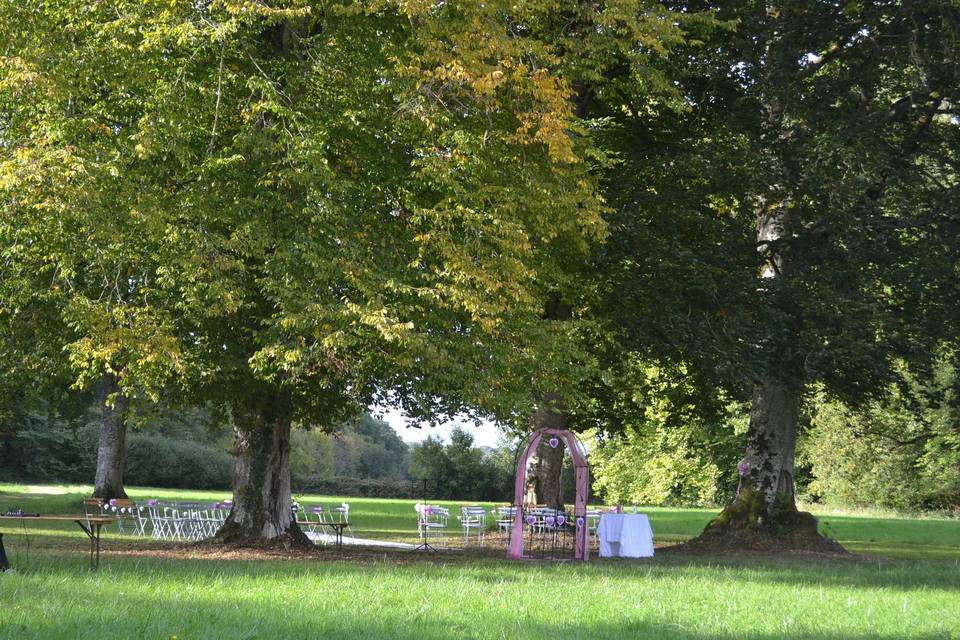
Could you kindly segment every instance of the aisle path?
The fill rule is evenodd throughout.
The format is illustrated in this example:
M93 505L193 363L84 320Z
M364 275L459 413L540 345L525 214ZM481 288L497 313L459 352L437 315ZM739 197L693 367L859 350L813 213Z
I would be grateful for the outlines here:
M409 549L413 549L415 545L407 543L393 542L380 540L357 538L356 537L344 536L342 540L343 544L347 545ZM313 542L321 544L336 544L336 536L331 534L315 532L306 532L306 534Z

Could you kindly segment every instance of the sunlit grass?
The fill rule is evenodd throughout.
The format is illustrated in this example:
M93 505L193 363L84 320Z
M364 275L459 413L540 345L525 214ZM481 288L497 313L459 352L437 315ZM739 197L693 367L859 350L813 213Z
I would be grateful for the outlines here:
M396 551L354 553L327 548L311 556L281 559L261 553L239 558L173 544L105 534L105 553L99 572L88 570L86 539L72 523L0 523L14 570L0 575L0 639L117 638L401 638L629 638L924 638L960 639L960 521L946 519L866 518L834 514L821 517L822 527L854 552L876 557L826 561L798 558L690 558L664 552L642 561L596 560L589 563L516 563L505 560L500 540L483 552L456 550L435 555ZM357 536L411 540L415 535L414 501L309 496L297 496L304 505L349 503ZM46 487L0 484L0 511L16 506L41 513L78 513L89 486ZM716 510L643 508L650 517L658 544L696 535ZM212 503L227 498L228 493L132 488L131 497Z
M814 513L819 516L821 532L843 544L856 553L894 558L920 558L945 559L960 558L960 520L948 518L867 517L834 511L821 512L814 508ZM315 505L334 506L347 501L351 506L351 521L354 534L359 537L399 541L415 541L416 534L415 500L401 500L311 495L297 495L297 499L307 508ZM0 483L0 512L18 506L26 512L79 514L82 499L90 495L91 487L82 485L32 486ZM643 512L649 515L657 544L675 543L697 535L718 510L644 507ZM163 489L132 487L127 490L131 498L143 502L151 498L172 501L207 503L222 501L230 497L229 492ZM449 537L454 543L461 533L457 517L462 501L430 501L451 507ZM35 534L76 529L71 523L58 524L36 523L30 526ZM488 508L495 507L493 503L483 503Z
M957 564L932 564L703 559L694 562L668 558L644 562L597 562L586 565L514 563L501 560L443 561L418 556L416 562L368 559L337 562L305 560L277 561L167 560L112 558L96 573L83 570L53 553L34 558L26 569L0 577L0 637L7 638L411 638L869 638L956 638L960 630L960 581Z

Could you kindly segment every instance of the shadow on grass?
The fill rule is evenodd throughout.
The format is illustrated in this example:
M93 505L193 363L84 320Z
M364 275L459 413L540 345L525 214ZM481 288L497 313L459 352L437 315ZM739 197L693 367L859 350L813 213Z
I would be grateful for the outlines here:
M44 587L43 597L57 603L57 615L29 617L12 613L0 619L0 637L28 639L91 638L106 640L113 638L169 639L174 638L331 638L385 640L484 639L488 638L611 639L632 638L730 640L737 639L784 640L856 640L906 638L956 638L952 631L904 633L903 629L868 631L817 631L815 623L776 631L756 631L743 627L725 631L709 631L695 618L669 622L656 613L623 611L615 620L558 613L554 622L532 619L529 611L515 609L508 611L462 610L442 604L398 602L389 599L352 602L353 611L339 611L333 606L308 609L289 596L260 601L245 601L241 594L217 594L185 600L174 592L158 598L119 594L124 598L118 606L104 607L96 598L87 606L58 605L77 601L77 586L62 580ZM342 598L356 600L356 594L343 593Z
M880 589L905 593L921 591L960 592L960 562L932 562L750 557L695 557L665 554L647 560L597 560L587 563L538 561L516 562L504 558L500 551L423 553L404 550L323 547L308 553L221 551L215 548L158 543L137 548L107 548L101 558L101 575L174 575L197 576L243 575L281 577L309 574L324 583L372 578L387 569L420 580L437 580L461 574L471 581L494 585L540 580L611 581L630 586L658 580L668 585L677 580L721 581L735 588L764 588L779 585L795 588L823 585L861 589ZM68 550L60 540L52 547L33 544L25 548L8 547L11 563L21 574L63 571L81 579L88 574L88 546L80 538Z

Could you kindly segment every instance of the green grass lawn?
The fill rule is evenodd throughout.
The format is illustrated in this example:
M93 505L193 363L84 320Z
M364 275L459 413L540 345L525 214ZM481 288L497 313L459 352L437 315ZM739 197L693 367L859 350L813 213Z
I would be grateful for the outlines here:
M666 553L641 561L604 560L587 563L509 562L498 549L420 555L405 551L338 552L331 547L307 557L272 554L234 555L105 534L106 552L99 572L86 568L85 540L79 531L35 523L28 535L2 527L14 570L0 575L0 638L155 638L164 640L194 638L638 638L939 638L960 640L960 521L824 516L825 529L853 550L876 557L829 561L801 558L692 558ZM413 501L350 499L352 518L359 536L410 539L414 528ZM27 511L75 513L90 487L30 487L0 484L0 511L18 505ZM648 509L658 543L694 535L713 514L710 510ZM132 498L207 501L225 499L224 493L132 489ZM340 503L336 498L301 496L304 505Z

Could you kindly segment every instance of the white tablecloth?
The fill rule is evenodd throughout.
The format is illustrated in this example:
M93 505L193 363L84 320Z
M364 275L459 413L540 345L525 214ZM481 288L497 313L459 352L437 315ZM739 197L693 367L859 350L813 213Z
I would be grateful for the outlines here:
M622 514L606 513L601 515L597 531L599 542L600 557L652 557L654 553L652 529L646 514Z

